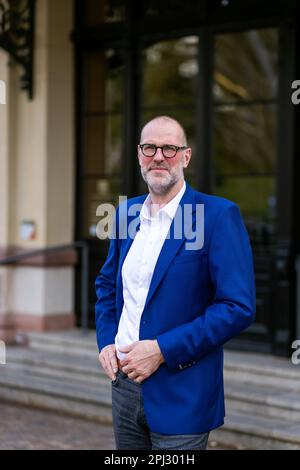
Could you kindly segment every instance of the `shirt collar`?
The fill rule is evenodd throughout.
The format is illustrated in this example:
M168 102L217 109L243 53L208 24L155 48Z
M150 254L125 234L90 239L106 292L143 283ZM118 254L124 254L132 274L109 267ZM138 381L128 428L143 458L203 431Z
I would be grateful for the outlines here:
M174 217L180 201L184 193L186 188L186 184L184 180L184 183L182 187L178 193L164 206L159 210L156 216L160 213L163 212L171 219ZM146 220L151 220L150 211L151 200L151 196L149 193L146 199L143 204L140 214L140 218L141 222L145 221Z

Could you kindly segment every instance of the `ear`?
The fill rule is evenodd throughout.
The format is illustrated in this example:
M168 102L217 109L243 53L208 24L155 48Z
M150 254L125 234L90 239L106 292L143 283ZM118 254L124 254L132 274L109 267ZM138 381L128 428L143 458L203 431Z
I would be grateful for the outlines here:
M183 167L186 168L189 164L192 154L192 150L193 149L189 148L185 151L183 162Z
M139 162L140 167L141 165L141 151L139 145L137 147L137 154Z

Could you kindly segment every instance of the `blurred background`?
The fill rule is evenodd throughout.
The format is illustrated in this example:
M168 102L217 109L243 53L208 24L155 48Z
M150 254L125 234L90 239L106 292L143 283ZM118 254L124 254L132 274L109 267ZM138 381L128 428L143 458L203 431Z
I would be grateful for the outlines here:
M186 129L193 156L185 178L197 190L230 198L240 206L253 246L257 292L257 321L245 332L227 345L229 378L246 377L254 362L257 366L253 383L260 384L265 370L271 369L269 384L288 369L292 341L300 337L300 261L300 230L298 218L299 184L299 112L291 100L291 83L300 77L300 16L299 1L217 0L131 0L0 0L0 79L6 83L6 105L0 105L0 286L0 338L7 343L27 345L27 352L11 346L11 362L15 364L15 383L6 367L0 366L3 399L15 396L20 403L32 403L39 390L61 375L67 378L65 353L75 354L83 350L81 377L82 383L91 357L96 357L94 326L94 280L106 256L108 243L96 237L96 207L103 202L118 203L119 195L133 196L147 191L140 176L136 151L141 125L156 115L167 114L179 120ZM24 374L39 374L36 356L44 365L50 354L57 354L55 365L49 363L49 374L24 402L15 390L28 386L20 378ZM286 405L290 398L268 414L290 419L292 414ZM243 413L247 407L254 413L243 390L239 390L238 412ZM291 388L283 392L300 390L300 384L292 368L289 377ZM257 415L266 408L261 400L267 393L263 388L255 403ZM296 418L300 446L300 404ZM228 430L225 442L231 443ZM256 445L246 440L246 446ZM238 407L231 396L233 407Z

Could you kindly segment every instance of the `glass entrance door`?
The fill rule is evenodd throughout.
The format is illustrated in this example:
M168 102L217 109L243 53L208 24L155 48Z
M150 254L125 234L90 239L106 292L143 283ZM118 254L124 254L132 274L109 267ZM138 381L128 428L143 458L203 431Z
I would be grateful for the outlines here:
M142 50L142 75L143 79L141 109L142 124L156 115L166 114L178 119L186 129L193 155L185 178L197 189L228 198L239 205L250 236L254 257L257 293L257 312L256 321L239 339L232 342L240 347L253 347L271 351L275 326L273 319L273 275L276 250L278 214L277 210L278 146L277 136L278 104L278 31L275 27L235 33L218 34L214 36L213 47L203 55L203 35L192 35L174 39L167 39L148 44ZM207 108L200 102L204 94L201 85L211 92L211 107ZM213 55L206 60L213 65L210 80L201 58L205 55ZM205 139L207 148L201 144L206 126L199 128L199 108L202 122L208 121ZM208 181L201 187L199 174L203 169Z
M278 101L278 30L272 28L235 33L217 35L215 39L214 56L213 89L213 186L212 190L215 194L231 199L239 205L250 236L254 254L257 294L257 312L256 321L243 336L261 343L262 349L269 350L273 335L272 308L272 276L276 242L277 220L277 123Z

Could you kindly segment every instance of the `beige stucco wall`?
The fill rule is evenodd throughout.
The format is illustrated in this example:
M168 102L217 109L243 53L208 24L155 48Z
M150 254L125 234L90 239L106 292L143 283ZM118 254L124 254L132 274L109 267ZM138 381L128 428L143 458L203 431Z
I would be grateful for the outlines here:
M7 55L0 50L0 79L7 80L7 105L0 105L0 249L15 246L28 249L73 242L74 190L74 137L73 126L74 122L73 95L73 46L70 39L70 34L73 28L73 0L36 0L36 13L34 65L34 99L30 101L26 92L20 90L20 66L7 67ZM73 311L73 268L35 267L30 268L14 267L0 270L0 313L47 315L59 313L69 313ZM20 222L25 219L34 220L37 228L35 240L20 240Z
M19 246L46 246L50 244L67 243L73 240L73 183L74 179L73 150L73 76L71 32L73 27L72 0L37 0L34 69L34 99L30 102L25 92L20 92L17 77L14 77L14 93L11 97L11 106L14 110L10 120L11 143L10 153L15 163L14 180L14 193L12 209L13 216L10 228L10 243ZM22 219L35 220L37 228L36 240L22 242L19 236L19 224Z
M7 104L0 104L0 246L7 245L8 241L8 221L9 213L8 206L9 202L8 197L9 164L8 151L8 129L9 109ZM7 102L9 91L9 71L7 65L8 58L6 53L0 49L0 79L5 83L6 93L6 100Z

